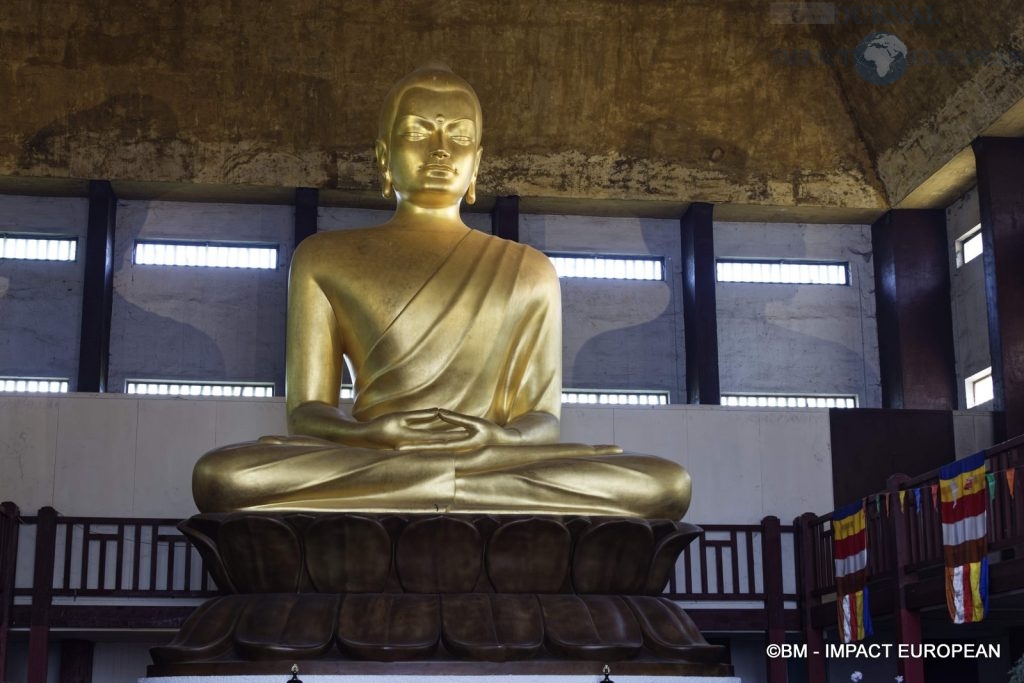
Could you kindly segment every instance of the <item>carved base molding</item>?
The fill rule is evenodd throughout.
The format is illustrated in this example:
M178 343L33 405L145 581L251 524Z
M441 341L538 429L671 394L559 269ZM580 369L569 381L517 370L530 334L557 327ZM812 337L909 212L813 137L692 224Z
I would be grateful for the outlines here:
M702 532L697 526L672 521L607 518L469 515L271 514L239 513L227 515L198 515L180 526L198 548L224 595L207 601L191 615L170 645L154 648L150 675L237 675L288 671L294 661L311 674L465 675L470 674L594 674L610 663L616 672L664 676L729 675L723 647L708 645L686 613L673 602L660 596L682 549Z

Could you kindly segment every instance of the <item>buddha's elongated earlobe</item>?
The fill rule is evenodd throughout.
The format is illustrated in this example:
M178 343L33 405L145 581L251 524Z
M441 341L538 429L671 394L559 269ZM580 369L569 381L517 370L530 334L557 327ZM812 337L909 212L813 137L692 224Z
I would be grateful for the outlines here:
M476 199L476 181L483 150L481 146L477 151L474 164L472 177L464 198L467 205L471 205L475 203Z
M375 146L375 153L378 171L381 178L381 191L384 198L389 199L393 198L394 192L392 178L388 163L388 152L386 143L382 140L378 139Z

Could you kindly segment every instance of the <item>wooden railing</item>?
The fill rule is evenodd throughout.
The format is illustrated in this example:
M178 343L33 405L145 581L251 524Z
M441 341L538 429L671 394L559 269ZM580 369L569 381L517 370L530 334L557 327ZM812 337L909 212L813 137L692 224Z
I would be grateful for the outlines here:
M892 476L887 490L866 497L866 529L868 537L868 580L872 581L891 577L898 565L902 571L916 572L941 565L943 560L942 547L940 505L938 498L939 469L916 477ZM994 552L1024 544L1024 495L1011 495L1004 472L1011 469L1018 471L1024 466L1024 435L986 450L987 471L997 475L994 479L995 488L990 499L988 522L989 549ZM813 559L808 576L800 578L806 594L818 598L835 592L834 564L831 523L833 512L821 516L805 515L796 521L801 533L809 536L808 550ZM901 507L907 551L905 557L896 557L896 506Z
M215 595L217 590L198 553L176 528L177 520L69 517L58 516L52 509L44 508L38 517L21 517L21 524L35 524L38 530L48 529L48 524L40 524L40 518L52 517L54 551L52 560L54 569L52 597L178 598L200 598ZM14 588L14 596L32 596L35 586Z
M52 508L44 508L35 516L21 516L14 503L0 505L0 680L4 680L10 630L29 630L29 668L36 661L44 672L50 629L147 628L174 630L201 599L217 593L200 557L175 527L177 520L62 517ZM798 518L793 526L782 526L777 518L767 517L758 525L704 525L705 534L682 553L665 595L688 604L697 626L706 631L765 630L769 643L786 643L786 632L802 631L811 652L823 650L823 630L835 624L832 513L819 516L809 513ZM866 512L872 606L895 614L902 643L920 638L917 611L942 602L942 588L936 585L942 560L941 523L937 502L938 470L913 478L894 474L886 491L868 497ZM990 582L992 591L1024 590L1024 482L1019 483L1014 496L1003 473L1011 468L1024 479L1024 436L987 450L988 471L996 473L989 515L988 541L996 559ZM31 580L17 585L16 568L19 555L34 558ZM817 683L825 678L824 661L810 656L808 680ZM769 680L784 681L787 675L781 659L769 661Z
M52 508L43 508L34 516L21 516L16 505L4 502L0 516L0 681L5 680L6 649L11 628L29 630L29 670L44 671L50 629L176 629L201 599L213 596L218 592L198 553L176 528L178 520L77 517L62 517ZM786 631L800 630L796 609L784 606L796 600L793 559L793 526L782 526L777 518L770 516L757 525L705 525L705 534L682 553L665 595L691 605L691 615L703 631L723 631L748 628L764 629L784 640ZM33 556L32 581L15 582L19 548L23 557ZM701 603L735 602L736 609L699 609Z
M891 615L895 618L897 636L901 643L917 644L921 642L920 610L945 603L939 470L935 470L913 478L898 474L889 477L887 489L866 497L866 530L868 538L868 585L873 616ZM990 553L989 586L990 596L1024 590L1024 480L1024 442L1024 434L985 451L990 493L987 536ZM805 639L810 651L822 652L823 630L836 624L834 562L831 525L834 513L818 516L808 513L795 520L800 590L799 603ZM899 659L899 673L909 683L922 680L921 660ZM809 682L821 683L826 679L823 659L813 656L808 659ZM1021 476L1006 477L1007 470Z

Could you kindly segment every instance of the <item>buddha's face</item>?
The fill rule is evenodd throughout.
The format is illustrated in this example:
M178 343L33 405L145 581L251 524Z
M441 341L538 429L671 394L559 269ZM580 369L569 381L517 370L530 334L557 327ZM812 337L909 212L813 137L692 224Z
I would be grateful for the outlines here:
M387 163L397 198L425 208L439 208L459 203L475 179L481 152L476 121L479 117L477 100L464 89L434 89L427 87L413 87L406 91L399 102L390 136Z

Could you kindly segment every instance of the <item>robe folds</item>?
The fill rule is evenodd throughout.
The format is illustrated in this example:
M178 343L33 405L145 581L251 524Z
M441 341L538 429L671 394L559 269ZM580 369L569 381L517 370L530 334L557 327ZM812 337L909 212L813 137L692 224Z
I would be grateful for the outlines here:
M240 510L299 510L567 514L589 514L679 519L690 502L690 478L682 466L653 456L622 454L618 447L560 444L487 446L471 451L392 450L351 446L303 435L271 438L215 449L201 458L193 473L193 493L202 512ZM356 374L356 396L351 415L360 422L403 411L439 408L484 418L501 425L532 411L560 415L561 385L561 313L558 280L548 259L532 248L471 230L442 261L371 346Z

